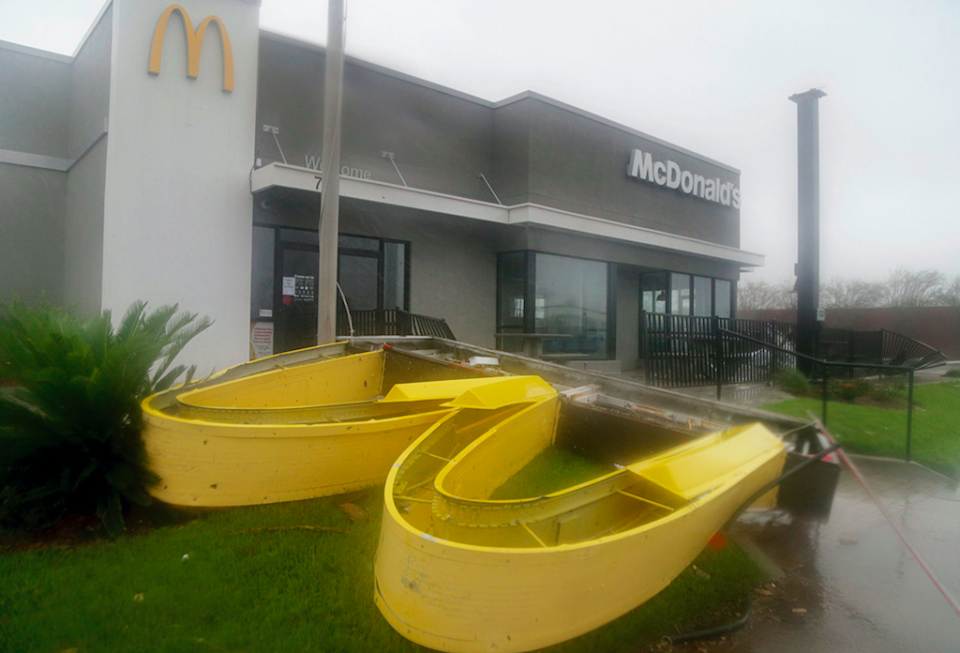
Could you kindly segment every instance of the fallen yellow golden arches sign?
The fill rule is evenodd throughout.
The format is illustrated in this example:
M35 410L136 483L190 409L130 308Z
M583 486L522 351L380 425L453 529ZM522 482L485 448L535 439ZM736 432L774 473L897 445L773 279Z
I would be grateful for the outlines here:
M159 75L160 71L165 31L173 12L179 13L183 22L187 42L188 64L187 76L195 80L199 75L200 57L206 30L211 23L216 23L220 33L222 49L223 71L223 91L230 92L234 90L234 65L232 47L227 30L220 19L214 15L204 18L195 31L187 11L181 6L176 3L166 8L159 20L152 41L148 70L150 74Z
M561 415L558 394L538 377L525 377L472 389L446 405L454 408L405 451L388 475L380 540L375 567L375 601L387 621L406 638L429 648L460 653L487 651L517 652L538 649L581 635L619 617L661 591L689 564L740 505L780 473L786 456L782 442L759 423L707 436L568 488L537 497L490 500L495 489L553 443Z
M428 428L453 409L443 404L475 385L498 381L477 371L425 360L398 350L352 353L345 342L257 360L232 368L207 381L148 397L142 404L145 425L143 435L149 468L160 477L160 483L148 490L157 498L176 505L207 506L238 506L296 500L341 493L381 483L399 454Z
M148 465L162 480L150 493L174 505L231 506L294 500L340 493L386 481L380 540L375 565L375 602L388 622L404 637L431 648L459 653L486 651L522 652L548 646L587 633L638 606L670 584L746 499L780 474L786 455L783 442L759 424L706 435L662 452L636 455L585 482L536 496L492 499L493 493L557 440L558 426L568 440L595 441L597 422L582 421L551 385L536 376L488 376L476 370L393 349L357 352L344 342L254 361L230 369L207 381L152 396L143 402ZM642 422L621 416L626 421L644 438ZM606 412L606 428L616 428Z

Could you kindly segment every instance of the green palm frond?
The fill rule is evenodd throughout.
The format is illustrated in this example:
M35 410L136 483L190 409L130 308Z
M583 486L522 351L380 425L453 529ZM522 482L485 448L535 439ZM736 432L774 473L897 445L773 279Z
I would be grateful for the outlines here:
M33 527L44 526L69 511L96 511L111 535L122 529L122 508L125 502L142 504L150 500L145 488L158 480L145 466L146 457L139 432L143 422L139 402L149 393L173 385L184 372L191 378L194 369L172 363L194 337L211 326L211 320L189 313L179 313L176 305L161 307L151 312L140 300L129 307L114 330L110 311L82 321L67 311L42 302L29 308L17 299L0 307L0 374L16 383L17 389L0 395L0 524Z

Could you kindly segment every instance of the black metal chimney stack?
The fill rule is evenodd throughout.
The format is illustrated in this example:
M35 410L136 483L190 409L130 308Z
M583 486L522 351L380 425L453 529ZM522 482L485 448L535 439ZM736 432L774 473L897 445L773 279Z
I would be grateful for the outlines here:
M797 325L796 340L798 353L813 356L816 339L820 326L817 320L817 311L819 307L819 244L820 240L819 217L819 151L818 100L827 94L818 89L812 89L803 93L793 95L789 99L798 105L798 262L795 267L797 299ZM800 369L808 373L815 372L799 361Z

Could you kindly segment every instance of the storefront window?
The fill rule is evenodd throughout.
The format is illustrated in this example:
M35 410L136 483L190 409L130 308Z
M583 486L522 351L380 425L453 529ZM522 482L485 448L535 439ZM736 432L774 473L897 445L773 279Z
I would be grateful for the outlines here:
M526 284L526 253L521 251L500 254L498 260L498 285L499 291L498 308L499 312L497 332L523 332L524 320L524 300Z
M651 313L658 313L663 314L667 312L667 295L668 291L667 282L667 272L654 272L652 273L644 273L641 278L642 296L642 306L644 311Z
M338 238L338 243L340 248L370 251L375 253L380 251L380 240L375 238L352 236L340 234Z
M685 274L665 272L646 272L641 275L641 292L642 310L648 313L669 313L675 315L690 315L700 317L709 317L715 315L722 317L731 317L731 281Z
M283 228L279 230L280 232L280 238L283 242L292 243L300 243L310 245L319 245L319 237L317 231L302 229L295 229Z
M351 311L405 309L407 304L407 286L408 243L385 240L371 237L340 234L338 238L338 283Z
M722 318L727 318L731 317L731 282L726 280L717 279L715 282L715 314Z
M388 241L384 243L383 266L384 270L383 279L383 309L405 309L406 293L406 256L407 244Z
M608 263L537 253L536 258L536 313L535 320L536 332L569 334L571 338L544 341L543 351L545 355L553 354L578 355L587 358L605 358L607 353Z
M345 300L350 311L360 311L373 310L379 308L378 285L378 271L379 261L376 255L368 256L349 254L340 249L338 265L338 281L342 295L341 300Z
M569 338L543 340L544 357L550 359L605 359L613 353L609 351L610 340L608 330L612 325L608 320L608 297L609 263L531 252L511 252L498 256L498 333L546 333L569 334ZM500 346L507 351L519 351L523 345L521 338L501 338ZM528 285L532 285L533 302L529 306L526 297Z
M693 316L709 317L713 314L711 313L712 297L712 278L693 276L694 283L693 292Z
M675 315L690 315L691 309L691 301L690 276L685 274L670 273L670 279L671 299L670 312Z

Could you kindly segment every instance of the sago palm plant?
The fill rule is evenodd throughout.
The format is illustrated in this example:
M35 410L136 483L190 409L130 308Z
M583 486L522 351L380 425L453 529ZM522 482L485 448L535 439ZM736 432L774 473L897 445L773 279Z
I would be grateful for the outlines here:
M188 383L196 369L172 363L189 341L211 325L211 320L180 312L175 304L148 313L145 302L133 303L114 330L110 311L83 321L67 311L43 303L31 308L16 299L0 309L0 373L13 387L0 391L0 523L9 527L36 529L50 524L67 514L97 512L110 535L123 530L123 505L128 502L147 504L151 500L145 489L157 480L145 466L145 455L140 433L142 425L141 398L167 388L184 374Z

